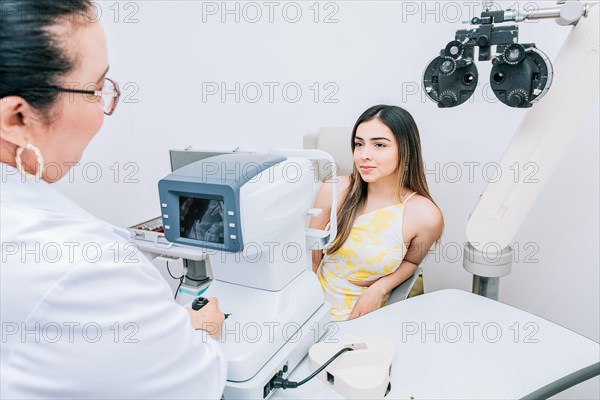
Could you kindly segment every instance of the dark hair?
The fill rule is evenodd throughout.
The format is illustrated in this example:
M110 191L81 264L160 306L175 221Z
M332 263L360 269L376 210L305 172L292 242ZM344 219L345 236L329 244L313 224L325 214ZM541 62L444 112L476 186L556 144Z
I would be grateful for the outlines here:
M52 32L51 28L64 21L74 24L78 20L77 16L83 16L92 8L91 0L0 0L0 99L9 96L19 96L40 112L47 115L57 98L59 92L39 89L45 87L59 85L60 79L74 68L75 60L65 54L66 45L61 46L58 37Z
M398 200L401 200L401 191L405 187L429 199L435 204L430 194L425 175L418 129L413 117L404 109L396 106L382 105L377 105L366 110L358 119L353 128L351 138L351 146L353 153L355 149L355 137L358 126L376 118L389 128L395 137L398 150L398 162L396 172L396 187L398 194ZM338 234L331 247L326 250L326 254L333 254L342 247L348 237L356 219L363 211L367 201L368 183L363 180L355 165L350 180L348 191L341 203L338 218Z

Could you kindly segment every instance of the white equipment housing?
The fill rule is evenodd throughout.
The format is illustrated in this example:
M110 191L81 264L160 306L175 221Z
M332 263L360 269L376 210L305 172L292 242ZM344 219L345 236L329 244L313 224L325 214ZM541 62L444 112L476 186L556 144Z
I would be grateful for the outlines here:
M320 342L312 346L309 352L309 369L314 372L327 362L331 357L344 348L350 348L354 350L343 353L316 376L346 399L382 399L390 390L390 379L392 371L392 364L395 352L395 342L389 338L376 336L370 337L359 337L352 334L336 343Z
M223 398L252 399L269 397L273 390L272 381L279 371L290 373L325 332L325 324L330 321L329 306L325 301L321 286L309 267L311 260L307 239L312 247L317 237L320 244L313 248L321 248L335 238L335 226L328 231L306 230L307 215L316 213L311 208L317 184L314 177L313 164L307 157L333 161L329 155L321 151L291 151L279 150L268 154L228 154L201 160L175 171L158 183L166 238L170 242L168 246L156 246L145 250L158 255L167 254L172 257L180 253L186 256L196 252L209 259L214 279L202 296L218 298L221 311L231 314L223 324L219 340L228 362L228 376ZM221 231L220 239L192 236L184 217L186 201L191 199L202 204L220 205L222 218L211 231ZM273 154L290 153L296 156L288 158ZM334 205L332 218L336 218Z
M500 171L507 171L518 168L520 179L515 180L512 174L505 173L497 182L489 183L481 195L468 220L466 231L469 244L465 245L463 263L465 269L474 275L473 292L498 300L499 277L508 275L511 269L512 251L509 246L519 228L558 165L569 144L577 133L591 109L597 103L600 91L599 42L599 8L571 4L567 3L548 15L553 18L558 18L558 24L578 22L570 33L555 60L553 86L543 99L528 111L513 137L500 162ZM525 179L534 169L536 173L534 183ZM543 14L538 10L530 18L541 18ZM579 12L578 19L568 14L574 10Z

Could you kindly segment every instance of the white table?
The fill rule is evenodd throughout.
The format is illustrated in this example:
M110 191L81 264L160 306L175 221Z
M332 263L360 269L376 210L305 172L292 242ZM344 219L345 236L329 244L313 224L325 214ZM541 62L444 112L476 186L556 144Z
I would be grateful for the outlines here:
M505 398L546 397L599 373L600 345L563 327L513 307L467 292L451 289L430 293L395 303L355 320L338 323L339 331L327 339L342 339L348 334L391 336L397 343L391 379L391 391L385 399L477 398ZM307 399L342 398L316 377L298 389L278 390L271 397L275 399ZM291 374L290 380L299 381L310 374L306 357Z

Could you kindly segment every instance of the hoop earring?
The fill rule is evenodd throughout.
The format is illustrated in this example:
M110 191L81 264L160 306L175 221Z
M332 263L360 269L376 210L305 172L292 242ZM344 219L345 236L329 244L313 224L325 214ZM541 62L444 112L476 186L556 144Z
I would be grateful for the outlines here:
M37 180L41 179L44 167L44 159L39 149L35 146L32 143L28 142L25 148L22 147L18 147L16 153L16 164L19 171L25 178L29 179L34 178ZM22 154L25 149L33 151L35 155L38 166L37 172L33 175L27 172L23 166L21 158Z

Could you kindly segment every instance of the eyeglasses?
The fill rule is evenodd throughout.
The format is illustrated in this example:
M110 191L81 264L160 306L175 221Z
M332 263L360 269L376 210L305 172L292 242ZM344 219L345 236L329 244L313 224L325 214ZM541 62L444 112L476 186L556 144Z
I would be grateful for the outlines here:
M112 115L118 103L121 93L117 82L114 81L109 78L105 78L105 82L101 90L91 91L93 90L85 90L71 89L51 86L43 88L46 89L55 90L60 92L84 94L99 98L103 101L103 112L107 115Z

